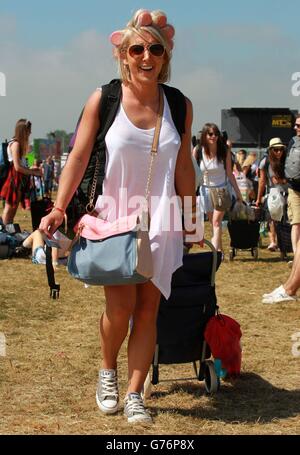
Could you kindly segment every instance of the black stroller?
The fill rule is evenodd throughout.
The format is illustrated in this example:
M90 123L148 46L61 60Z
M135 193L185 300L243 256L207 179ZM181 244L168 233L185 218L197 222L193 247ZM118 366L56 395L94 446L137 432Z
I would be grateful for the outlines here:
M262 216L262 210L244 203L244 205L247 209L245 213L248 215L247 219L233 219L229 213L229 220L227 225L230 237L230 245L229 258L231 262L237 254L237 249L244 250L250 250L251 254L256 261L258 258L258 249L260 238L260 220Z
M190 254L184 254L183 259L183 266L174 273L172 280L172 288L170 297L167 301L162 297L157 322L157 343L152 366L152 373L151 383L149 375L144 387L144 397L150 396L151 384L155 385L159 383L159 364L172 364L193 363L195 377L191 378L173 379L175 381L195 379L204 381L207 393L215 393L219 388L220 382L215 370L214 360L210 360L211 354L210 350L204 339L204 330L209 319L216 314L217 302L215 291L215 274L221 262L221 253L217 253L210 242L203 241L212 251Z
M256 221L239 220L235 221L228 222L228 229L230 237L230 245L229 258L231 262L237 254L237 249L244 250L250 250L251 254L256 261L258 258L258 249L260 234L260 224Z

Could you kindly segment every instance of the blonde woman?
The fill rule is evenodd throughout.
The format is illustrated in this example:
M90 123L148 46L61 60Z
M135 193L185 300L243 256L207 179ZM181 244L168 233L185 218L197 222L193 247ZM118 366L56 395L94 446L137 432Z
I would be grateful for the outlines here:
M167 209L165 205L167 199L179 195L182 200L187 196L191 197L192 207L196 208L195 185L195 174L191 158L191 145L192 103L183 97L186 106L185 133L180 136L174 125L162 83L169 79L173 42L174 28L167 23L166 15L159 11L138 10L125 28L112 34L111 38L121 77L121 104L114 120L105 138L108 158L103 185L103 196L108 196L117 201L119 216L131 215L126 208L126 213L120 199L119 188L126 188L128 199L132 196L144 196L150 152L162 93L164 101L163 119L152 182L152 188L158 202L151 212L149 233L154 269L153 279L143 284L122 286L105 286L106 308L100 322L100 333L102 352L102 360L96 397L98 407L104 414L115 414L120 406L117 376L117 360L119 351L128 333L129 319L134 319L128 342L128 386L124 403L124 413L129 423L140 422L151 422L151 416L145 408L141 393L154 354L156 339L156 322L161 293L167 298L170 294L172 273L182 264L183 238L181 230L160 231ZM91 95L86 105L73 149L61 175L55 209L47 217L43 218L40 227L50 237L63 220L65 210L86 169L101 120L99 116L100 90ZM116 215L109 211L107 220L114 221Z

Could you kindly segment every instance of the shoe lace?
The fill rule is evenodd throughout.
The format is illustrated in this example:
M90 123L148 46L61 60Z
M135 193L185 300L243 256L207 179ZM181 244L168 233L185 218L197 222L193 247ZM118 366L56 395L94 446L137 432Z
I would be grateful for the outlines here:
M136 397L127 400L126 404L127 412L132 415L137 414L144 414L148 415L143 402L142 398L139 396L134 396Z
M113 396L117 398L118 398L118 394L117 377L101 377L101 396L104 397L109 397Z

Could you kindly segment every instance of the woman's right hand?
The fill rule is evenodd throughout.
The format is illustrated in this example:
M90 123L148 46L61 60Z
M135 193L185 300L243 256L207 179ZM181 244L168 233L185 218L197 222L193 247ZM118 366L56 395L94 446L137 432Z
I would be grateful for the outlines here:
M54 233L63 222L64 220L64 214L58 210L54 208L50 213L50 214L42 218L39 226L39 230L43 233L50 239L51 239Z

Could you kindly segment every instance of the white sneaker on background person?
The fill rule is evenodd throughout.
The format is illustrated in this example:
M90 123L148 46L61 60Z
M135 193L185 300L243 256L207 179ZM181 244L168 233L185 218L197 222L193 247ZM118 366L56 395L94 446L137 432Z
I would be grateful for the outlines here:
M264 299L269 297L273 295L275 293L279 291L284 291L284 289L282 285L278 287L273 290L272 292L263 294L262 298Z
M288 295L282 285L279 289L275 290L277 292L275 292L267 297L263 298L262 303L267 304L273 304L287 302L294 302L298 300L296 295L292 296Z

